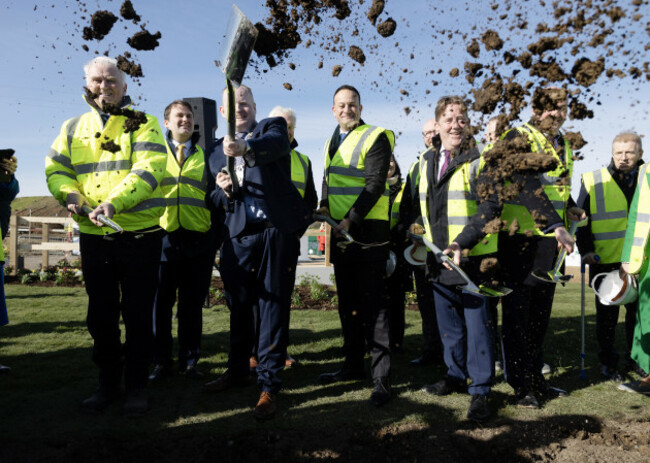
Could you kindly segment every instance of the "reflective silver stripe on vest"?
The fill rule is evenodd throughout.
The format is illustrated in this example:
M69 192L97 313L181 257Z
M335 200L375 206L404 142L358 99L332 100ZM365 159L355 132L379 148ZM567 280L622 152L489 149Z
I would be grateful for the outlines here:
M59 153L55 150L54 149L50 149L47 156L49 158L53 161L60 164L62 166L71 170L73 169L72 164L70 158Z
M131 213L138 212L158 207L164 208L166 204L165 198L151 198L143 201L138 204L132 208L121 212L124 213Z
M448 200L466 200L471 199L471 197L470 193L463 190L449 190L448 193Z
M607 240L620 239L625 238L626 230L621 230L623 231L607 232L595 233L593 234L594 238L596 241L603 240Z
M399 211L395 211L391 213L391 218L395 219L399 219Z
M145 170L139 169L135 169L137 170L132 170L131 172L139 177L150 186L153 190L158 186L158 182L154 176L149 172Z
M130 160L117 160L113 161L104 161L97 163L91 163L75 165L74 169L77 175L88 174L95 172L102 172L122 170L130 170L132 165Z
M207 205L203 199L186 197L181 197L177 198L166 198L165 203L167 207L173 207L181 205L186 206L190 206L202 208L206 208L207 210Z
M295 181L292 181L293 184L297 189L302 190L304 191L305 187L305 182L300 182L293 180Z
M554 209L558 210L560 209L564 209L564 205L565 203L563 201L553 200L551 202L554 208Z
M326 170L326 174L328 177L330 173L351 177L365 178L365 174L363 170L359 170L358 168L354 167L333 166L329 166Z
M422 202L427 200L427 193L425 192L420 192L419 197L420 201Z
M131 146L133 152L140 151L150 151L162 153L167 153L166 147L161 144L150 142L134 142Z
M448 219L448 224L451 225L463 225L463 226L469 223L469 217L459 216L449 216Z
M77 179L76 175L73 174L65 171L56 171L52 172L47 176L48 180L51 176L56 175L61 175L69 178L74 180L78 180Z
M376 126L369 126L359 139L356 145L353 150L349 165L356 168L358 165L361 152L363 145L367 139L378 127Z
M353 195L358 196L363 191L365 187L328 187L328 195ZM389 196L389 191L385 190L381 196Z
M546 174L540 174L539 176L540 182L544 185L557 185L559 180L560 180L559 177L550 176Z
M535 144L537 148L537 152L544 152L544 151L537 140L537 139L532 132L526 125L519 127L523 130L530 135L529 139L532 139Z
M633 246L640 247L644 245L645 238L635 237L633 239Z
M637 222L648 223L650 222L650 214L644 213L638 213L636 217L637 221L636 219Z
M204 183L201 182L189 177L181 176L179 182L179 178L175 177L164 177L160 183L161 186L171 186L176 185L180 183L192 186L204 192L207 189Z
M620 211L616 211L599 213L592 214L591 218L592 222L595 221L626 218L627 216L627 212L622 210Z
M67 128L67 140L68 152L71 153L71 147L74 134L75 131L78 124L80 120L81 116L78 116L70 121Z

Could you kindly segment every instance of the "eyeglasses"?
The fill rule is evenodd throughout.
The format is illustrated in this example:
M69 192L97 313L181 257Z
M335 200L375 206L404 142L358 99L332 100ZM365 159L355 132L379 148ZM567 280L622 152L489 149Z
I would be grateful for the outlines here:
M436 132L433 130L429 130L431 131L422 132L422 136L425 137L431 137L435 136Z

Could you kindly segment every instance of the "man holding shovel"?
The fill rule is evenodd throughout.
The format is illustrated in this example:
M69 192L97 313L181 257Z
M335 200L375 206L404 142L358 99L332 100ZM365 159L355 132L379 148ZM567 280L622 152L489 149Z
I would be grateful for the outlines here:
M253 306L258 304L260 317L257 376L258 386L261 392L253 415L259 420L273 417L277 409L277 394L281 387L279 372L285 367L290 302L299 250L299 238L312 221L312 212L292 182L290 148L285 118L277 117L256 121L256 106L251 89L241 84L235 91L236 121L236 138L227 136L217 142L209 160L211 174L216 178L216 189L210 193L208 200L215 209L225 211L225 226L220 267L227 303L230 310L230 349L227 370L215 380L204 385L204 391L218 392L234 387L241 387L250 383L249 360L253 345ZM227 119L227 90L224 90L220 114ZM235 160L234 170L230 174L223 171L229 157ZM232 187L235 181L239 188L235 194Z
M123 375L127 394L124 410L127 415L141 414L148 409L146 387L153 348L152 308L158 279L162 233L158 220L164 211L164 202L159 185L165 173L167 154L164 138L156 118L147 114L139 127L133 130L123 112L131 104L126 92L125 76L114 59L102 56L93 59L84 67L87 89L85 100L89 107L89 111L64 123L46 158L46 175L49 190L60 203L65 204L80 227L80 247L84 280L89 299L87 325L94 342L93 359L99 369L99 386L96 392L82 403L83 407L93 411L102 410L118 397ZM126 344L121 344L119 321L121 315L125 322ZM111 218L124 230L121 234L104 225Z
M560 88L537 88L532 99L532 118L528 123L505 132L487 153L492 156L510 146L517 146L517 152L506 156L518 156L523 160L522 167L508 178L516 194L506 199L501 217L508 229L499 234L499 263L504 272L504 284L514 291L502 300L502 343L505 362L505 378L514 389L518 407L539 409L539 400L567 396L567 391L550 387L542 373L543 362L542 345L549 321L556 284L533 277L531 273L538 269L547 271L553 267L559 244L568 253L573 252L574 240L565 228L565 220L581 220L585 218L584 211L576 207L570 196L571 175L573 162L571 149L559 130L566 118L567 104L567 92ZM530 165L534 156L541 167L531 172Z
M433 139L432 147L421 155L419 188L420 210L424 225L424 235L431 243L444 250L442 254L453 255L454 264L461 266L472 281L490 281L490 270L485 268L486 259L497 252L497 234L485 234L486 224L499 216L500 208L494 197L479 202L477 195L481 158L475 143L469 132L469 122L466 105L460 97L448 96L440 99L435 108L437 135ZM447 373L443 379L422 389L426 392L440 396L456 392L469 392L472 398L467 415L470 420L483 421L491 415L487 398L492 386L494 359L494 342L487 296L462 289L466 282L458 272L442 266L435 256L429 252L427 266L433 282L434 302ZM472 380L468 389L467 383L468 376Z

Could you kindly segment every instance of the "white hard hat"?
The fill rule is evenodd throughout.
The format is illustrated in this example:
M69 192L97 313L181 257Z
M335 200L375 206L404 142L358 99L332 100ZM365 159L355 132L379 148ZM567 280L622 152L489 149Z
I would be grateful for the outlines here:
M631 275L627 274L624 280L620 278L618 269L610 272L597 274L594 278L592 284L592 288L602 304L607 306L622 305L628 304L635 301L638 296L637 283L635 278Z
M404 249L404 255L405 258L408 263L414 266L424 266L426 263L427 254L427 250L425 246L421 245L412 244Z

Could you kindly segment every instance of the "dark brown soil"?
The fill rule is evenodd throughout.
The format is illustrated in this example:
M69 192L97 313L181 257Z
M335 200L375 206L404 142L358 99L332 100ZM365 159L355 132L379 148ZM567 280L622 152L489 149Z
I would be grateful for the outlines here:
M600 76L603 72L605 64L603 58L596 61L591 61L587 58L582 57L576 61L571 71L573 76L581 86L587 87L591 86Z
M115 144L112 140L109 140L109 141L101 143L100 148L101 146L102 150L108 151L114 153L118 152L121 149L119 145Z
M112 13L105 10L99 10L92 15L91 20L91 27L85 27L83 31L83 39L86 40L93 40L91 39L101 40L110 32L114 24L119 19Z
M384 0L373 0L370 10L368 11L367 16L373 26L376 25L376 21L379 15L383 12L385 4Z
M127 43L133 48L137 50L153 50L159 46L159 39L161 38L161 34L159 31L154 34L152 34L148 31L142 27L142 30L136 33L131 37L127 39Z
M287 90L291 91L293 88L293 86L289 83L285 82L284 84L283 82L283 87Z
M133 77L143 77L141 65L129 60L124 55L119 55L117 59L118 63L118 67L124 72L129 75Z
M480 54L480 47L476 39L472 39L472 41L470 45L466 48L467 52L474 58L478 58Z
M389 37L393 35L396 29L397 24L392 18L388 18L386 21L380 22L377 26L377 31L381 36L385 38Z
M126 20L131 20L135 23L140 22L141 18L135 11L132 2L129 0L125 0L121 6L120 11L120 15Z
M332 67L332 76L337 77L341 73L342 69L343 69L341 65L336 65Z
M349 53L348 54L350 58L362 65L366 62L366 57L362 49L356 46L352 45L349 49Z
M503 40L499 36L497 32L493 30L488 30L482 34L481 39L487 51L494 50L500 50L503 46Z

